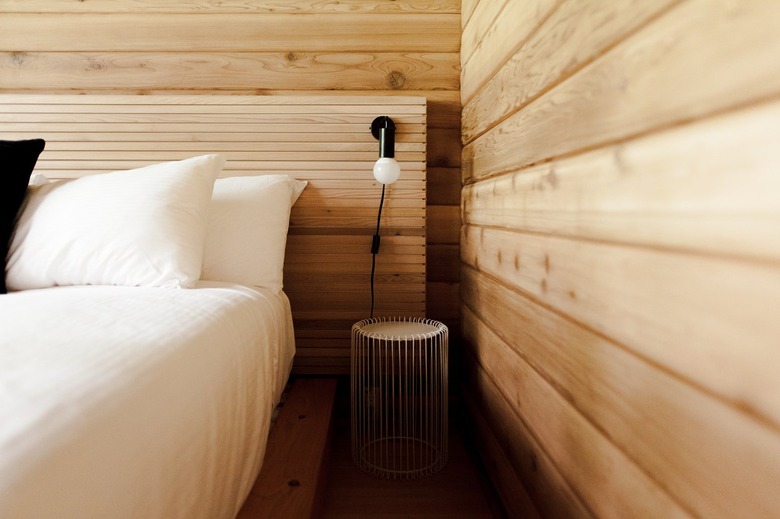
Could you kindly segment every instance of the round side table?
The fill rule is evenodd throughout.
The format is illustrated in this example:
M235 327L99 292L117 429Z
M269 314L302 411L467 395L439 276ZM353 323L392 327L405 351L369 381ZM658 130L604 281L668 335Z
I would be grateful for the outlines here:
M372 318L355 323L352 328L351 357L351 435L353 461L364 471L384 478L407 479L426 477L440 470L448 459L448 328L440 322L422 318Z

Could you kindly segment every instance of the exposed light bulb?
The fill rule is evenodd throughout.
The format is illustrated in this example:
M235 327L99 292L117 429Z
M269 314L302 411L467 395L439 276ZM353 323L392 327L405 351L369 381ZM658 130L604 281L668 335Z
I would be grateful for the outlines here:
M376 162L373 168L373 175L377 181L383 184L391 184L397 181L400 176L401 170L399 163L394 158L386 157L381 157Z

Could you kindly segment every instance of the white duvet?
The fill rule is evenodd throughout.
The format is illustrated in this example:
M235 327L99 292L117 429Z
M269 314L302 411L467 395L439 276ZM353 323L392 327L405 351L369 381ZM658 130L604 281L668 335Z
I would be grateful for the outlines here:
M294 350L288 298L235 285L204 283L192 290L115 287L61 287L0 295L0 518L228 518L236 515L258 471L264 451L272 412L288 375Z

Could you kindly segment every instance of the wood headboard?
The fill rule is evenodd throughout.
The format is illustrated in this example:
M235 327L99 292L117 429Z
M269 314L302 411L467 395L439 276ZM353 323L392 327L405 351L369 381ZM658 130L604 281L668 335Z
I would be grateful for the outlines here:
M294 371L303 374L348 373L350 329L353 322L368 317L370 306L371 239L375 226L381 188L370 172L378 154L378 144L369 131L370 122L378 115L389 115L397 124L396 156L403 170L401 181L389 186L382 215L382 248L377 259L375 315L425 315L425 237L426 98L417 97L340 96L84 95L34 95L0 94L0 139L44 138L47 144L35 170L51 178L66 178L135 167L214 152L228 157L223 176L284 173L310 182L292 212L285 270L285 289L292 303L298 351Z

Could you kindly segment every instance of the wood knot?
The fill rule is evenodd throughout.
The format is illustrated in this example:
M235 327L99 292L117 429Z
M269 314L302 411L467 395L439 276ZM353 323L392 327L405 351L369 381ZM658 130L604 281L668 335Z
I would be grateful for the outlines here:
M391 89L399 89L403 88L405 83L406 79L404 74L398 71L391 71L387 76L387 86Z
M10 60L13 65L18 66L23 66L27 59L27 54L23 52L12 52L10 55Z
M296 479L293 479L288 481L288 486L292 487L296 487L300 486L300 481Z
M86 69L88 71L99 71L104 70L108 67L104 62L93 59L89 59Z
M298 414L298 419L301 420L302 420L306 418L306 415L304 414L300 414L299 416Z
M293 62L297 60L298 58L298 56L293 52L288 52L285 57L287 60L288 61Z

